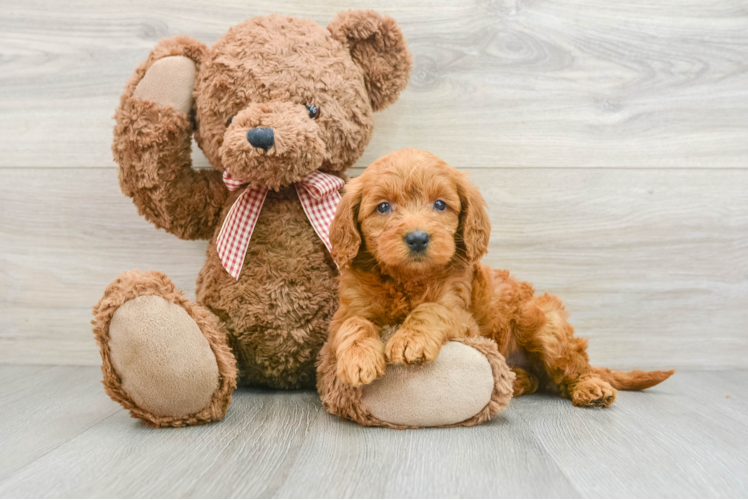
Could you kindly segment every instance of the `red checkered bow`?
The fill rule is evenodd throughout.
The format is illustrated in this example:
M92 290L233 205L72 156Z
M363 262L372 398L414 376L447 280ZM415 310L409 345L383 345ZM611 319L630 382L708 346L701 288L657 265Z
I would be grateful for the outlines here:
M234 191L246 185L245 190L236 200L224 221L216 243L218 252L223 266L232 277L238 280L249 243L263 204L268 192L267 188L250 183L236 180L227 171L223 172L223 180L229 190ZM312 226L326 247L330 250L329 229L341 198L338 192L344 185L343 179L316 170L301 181L295 184L296 190L304 210Z

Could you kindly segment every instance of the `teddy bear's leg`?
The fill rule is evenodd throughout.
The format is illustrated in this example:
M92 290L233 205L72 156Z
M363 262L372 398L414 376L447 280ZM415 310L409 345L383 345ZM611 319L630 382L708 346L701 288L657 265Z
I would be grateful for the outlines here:
M157 427L177 427L207 423L223 418L231 401L231 393L236 387L236 364L220 322L209 310L186 299L165 274L153 271L146 272L130 271L122 274L108 286L101 300L94 308L94 333L100 348L105 389L110 396L130 411L131 415Z
M324 406L332 413L366 426L383 426L395 428L444 427L471 426L484 422L507 408L512 397L514 376L492 339L474 337L449 342L443 346L438 356L433 362L419 366L399 365L388 365L384 375L370 384L356 388L342 384L336 377L336 361L328 344L321 351L318 373L318 388Z

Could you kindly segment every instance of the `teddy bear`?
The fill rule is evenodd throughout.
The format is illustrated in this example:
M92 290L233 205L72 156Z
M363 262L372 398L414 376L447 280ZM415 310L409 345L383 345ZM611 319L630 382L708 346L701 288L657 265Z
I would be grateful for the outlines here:
M94 331L102 358L103 383L108 394L138 418L155 427L178 427L220 420L226 413L237 385L286 389L314 388L317 356L327 336L329 321L337 307L337 268L329 253L329 228L347 171L362 154L374 130L374 113L394 102L408 82L413 60L397 22L373 11L340 12L326 28L312 21L276 15L256 17L232 27L211 47L185 35L161 40L128 81L115 114L113 150L122 191L134 201L139 213L154 225L184 240L209 239L205 265L197 277L196 302L189 300L163 272L126 271L109 285L94 310ZM191 140L193 136L213 168L207 171L191 168Z

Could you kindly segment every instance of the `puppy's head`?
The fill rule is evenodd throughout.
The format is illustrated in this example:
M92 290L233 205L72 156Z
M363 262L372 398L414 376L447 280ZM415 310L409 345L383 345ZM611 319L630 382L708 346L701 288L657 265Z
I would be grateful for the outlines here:
M426 275L446 266L477 261L486 253L490 234L490 223L485 207L485 202L476 187L468 181L466 176L432 154L417 149L404 149L390 154L374 162L363 174L348 184L331 229L332 256L341 268L349 264L371 265L373 260L386 274Z

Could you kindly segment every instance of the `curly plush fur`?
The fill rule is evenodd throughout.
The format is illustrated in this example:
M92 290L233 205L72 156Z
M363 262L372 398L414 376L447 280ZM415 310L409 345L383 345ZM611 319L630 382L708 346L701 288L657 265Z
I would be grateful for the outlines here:
M330 326L330 337L322 352L318 388L329 411L368 425L371 419L360 404L357 389L384 374L385 363L414 364L433 362L445 342L479 336L494 340L515 371L514 396L535 392L541 378L578 406L608 406L615 401L616 389L641 390L667 379L673 371L635 372L626 373L588 365L587 341L574 336L561 300L550 294L535 297L533 286L510 277L507 271L493 270L479 262L488 249L490 221L478 189L461 173L433 155L412 148L388 154L371 165L362 176L349 182L331 229L333 255L342 270L340 280L340 306ZM419 251L408 246L406 236L417 230L428 234L428 244ZM380 332L390 325L399 325L398 331L385 342ZM523 367L514 362L517 357L529 360Z
M339 176L359 158L373 133L373 112L394 102L407 83L412 63L403 35L393 20L372 11L341 12L326 29L310 21L274 15L254 18L232 28L210 48L184 35L161 41L128 81L117 110L113 153L120 166L120 188L134 200L140 214L157 226L183 239L209 239L206 263L197 280L197 302L215 316L235 356L240 383L286 389L314 387L316 359L337 304L337 268L306 217L293 185L317 169ZM223 269L214 244L223 220L241 191L229 193L220 178L224 170L235 178L263 185L270 189L256 225L239 280L235 280ZM138 89L150 69L163 58L182 56L194 62L194 104L189 116L166 103L140 98ZM275 145L267 150L251 147L246 131L259 127L275 129ZM190 146L192 134L215 169L201 172L191 168ZM135 408L132 413L157 425L180 425L205 421L198 419L147 416ZM106 315L101 304L95 310L97 331L106 365ZM105 383L111 395L131 409L127 396L115 390L117 376L105 367ZM310 117L307 104L319 108L319 117ZM101 303L111 302L115 291L110 287Z

